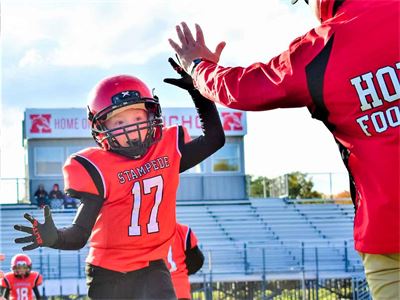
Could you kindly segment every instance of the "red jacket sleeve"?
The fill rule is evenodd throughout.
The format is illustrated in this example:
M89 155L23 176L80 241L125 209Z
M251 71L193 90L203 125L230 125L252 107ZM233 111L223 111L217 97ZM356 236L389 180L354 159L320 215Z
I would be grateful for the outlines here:
M201 62L196 68L193 75L195 85L204 97L231 108L244 110L255 111L268 110L276 108L301 107L306 106L313 110L312 103L308 90L305 69L307 65L323 48L332 34L330 26L325 25L312 30L305 35L294 40L290 45L288 50L275 57L266 63L255 63L247 67L223 67L208 61Z

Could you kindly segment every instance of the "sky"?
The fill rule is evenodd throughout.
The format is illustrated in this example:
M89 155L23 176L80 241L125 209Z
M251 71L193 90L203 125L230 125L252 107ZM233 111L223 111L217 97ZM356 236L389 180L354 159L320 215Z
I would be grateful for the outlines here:
M22 127L23 113L26 108L62 108L85 107L87 95L94 84L104 77L122 73L134 75L140 78L156 91L163 107L191 107L192 103L186 92L162 82L163 78L176 76L166 60L174 54L166 39L171 37L176 40L175 26L185 20L193 30L195 22L202 26L206 42L210 49L214 49L218 42L225 41L227 45L221 55L220 64L224 66L246 66L255 62L266 62L286 49L291 41L317 25L316 19L303 1L291 6L290 0L254 0L235 2L224 0L204 0L200 1L184 0L119 1L103 0L37 0L33 1L15 0L2 0L1 17L1 142L0 171L1 177L24 177L24 151L22 145ZM306 108L247 113L248 133L245 137L245 168L247 174L272 177L295 171L309 173L346 172L333 138L323 124L311 118Z

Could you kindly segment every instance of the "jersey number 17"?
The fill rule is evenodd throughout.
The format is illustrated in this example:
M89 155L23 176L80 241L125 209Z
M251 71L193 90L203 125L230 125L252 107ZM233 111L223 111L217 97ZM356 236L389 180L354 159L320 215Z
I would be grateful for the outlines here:
M142 181L136 181L133 186L132 191L133 196L134 200L131 217L131 223L129 227L129 236L141 236L141 227L139 224L139 215L142 197L142 188L144 195L150 194L152 188L156 188L154 203L151 211L149 220L147 224L147 233L154 233L159 231L159 225L157 221L158 208L162 200L163 190L163 179L161 175L159 175L154 177L145 179L141 182Z

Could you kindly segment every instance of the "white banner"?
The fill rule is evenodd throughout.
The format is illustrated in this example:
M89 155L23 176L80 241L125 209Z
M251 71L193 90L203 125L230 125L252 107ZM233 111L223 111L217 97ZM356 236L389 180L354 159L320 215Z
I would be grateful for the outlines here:
M53 138L86 138L91 137L90 130L90 126L87 119L87 114L85 109L72 108L70 109L26 109L25 114L25 138L29 139L36 138L40 139ZM186 127L191 136L198 136L202 133L199 118L194 108L163 108L162 111L165 126L170 126L176 124L180 124ZM247 132L247 126L246 113L242 111L233 110L225 108L218 109L226 136L244 136Z

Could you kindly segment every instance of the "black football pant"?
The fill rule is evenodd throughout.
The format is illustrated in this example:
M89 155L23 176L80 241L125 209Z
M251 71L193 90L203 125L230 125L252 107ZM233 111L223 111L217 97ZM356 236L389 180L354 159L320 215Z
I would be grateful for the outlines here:
M172 283L170 273L163 260L151 261L149 266L145 268L125 273L118 272L87 264L86 267L86 274L88 289L88 295L90 299L139 299L154 300L162 299L175 300L176 297Z

